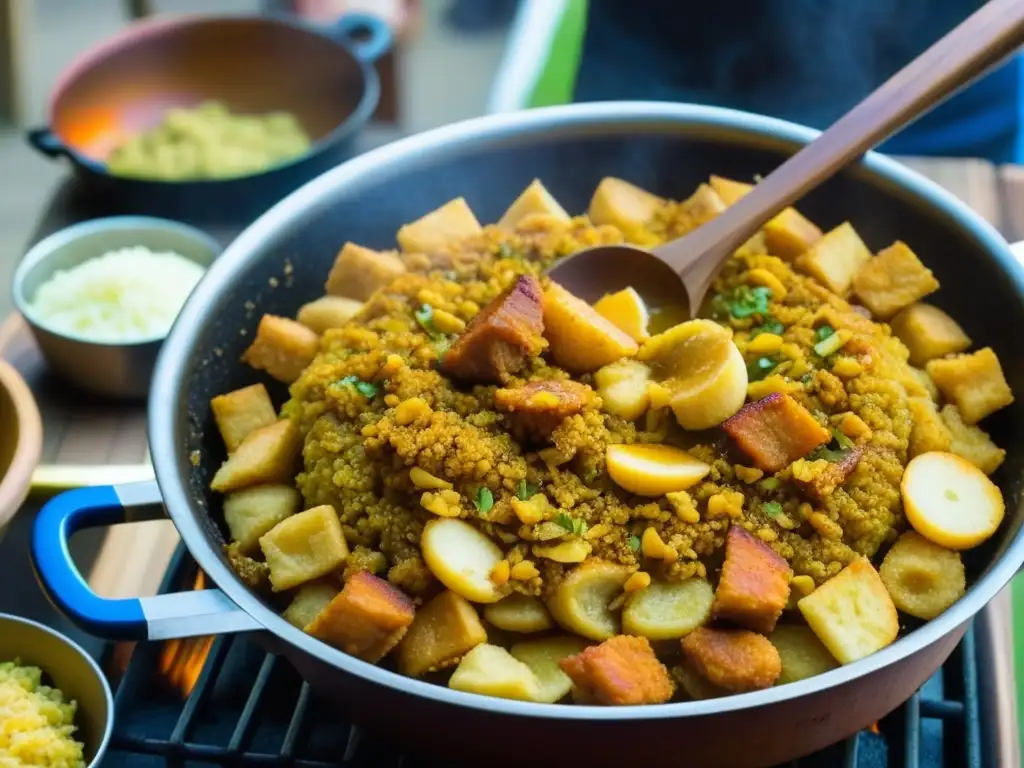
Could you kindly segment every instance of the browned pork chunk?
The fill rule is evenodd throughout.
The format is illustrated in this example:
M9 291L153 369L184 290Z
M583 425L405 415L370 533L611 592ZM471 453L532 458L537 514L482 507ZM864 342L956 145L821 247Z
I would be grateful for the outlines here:
M495 391L495 405L497 409L515 414L520 425L530 433L541 436L548 435L565 419L582 411L590 398L592 391L587 385L569 380L547 380L528 382L522 386L513 388L502 388Z
M745 692L767 688L774 684L781 672L781 660L777 650L766 637L751 631L736 629L714 629L702 627L684 637L681 642L684 656L704 678L716 686L735 693Z
M526 357L539 354L545 344L542 335L544 329L541 302L542 291L539 282L532 276L524 275L473 318L442 359L441 368L446 375L468 381L492 383L504 383L521 369Z
M776 392L762 399L744 406L740 411L723 423L723 428L736 442L741 450L751 458L759 469L769 473L775 473L785 468L794 461L805 456L815 448L831 441L831 433L817 422L807 409L786 394Z
M312 635L350 654L374 663L383 658L403 637L414 618L414 604L404 593L384 580L374 576L366 571L361 571L349 578L341 592L317 616L306 629Z
M589 647L577 654L563 659L560 663L561 668L572 680L575 687L574 697L580 702L610 705L635 705L665 703L673 695L674 685L668 671L658 660L647 638L617 635L596 646Z
M712 613L715 618L723 618L762 633L771 633L789 598L791 570L787 562L770 547L737 525L732 525L727 534L725 559L712 606Z

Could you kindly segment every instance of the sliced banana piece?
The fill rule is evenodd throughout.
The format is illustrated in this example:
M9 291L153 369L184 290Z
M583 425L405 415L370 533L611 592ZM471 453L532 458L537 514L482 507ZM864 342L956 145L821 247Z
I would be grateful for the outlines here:
M709 621L714 594L712 587L705 579L692 578L683 581L673 582L654 581L647 587L631 594L624 608L622 616L622 625L624 633L645 637L651 640L666 640L680 638Z
M555 621L566 630L592 640L604 640L618 634L620 629L619 617L609 607L613 600L621 594L623 585L632 573L627 566L598 561L592 561L581 565L568 574L558 586L549 599L547 605Z
M439 518L430 520L423 529L420 542L422 553L427 566L439 581L454 592L471 601L481 603L495 603L501 598L495 583L490 578L490 574L503 558L502 550L485 535L468 523L458 518Z
M514 593L493 604L487 606L484 610L484 618L492 625L503 630L522 633L530 633L539 632L549 629L553 626L553 622L547 609L541 600L535 597Z

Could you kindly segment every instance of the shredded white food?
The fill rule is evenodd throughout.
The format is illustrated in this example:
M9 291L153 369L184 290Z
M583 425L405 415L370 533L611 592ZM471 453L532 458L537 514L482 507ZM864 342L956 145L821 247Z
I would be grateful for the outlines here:
M190 259L173 252L155 252L142 246L110 251L67 270L59 270L38 289L30 305L37 320L55 332L71 334L104 343L121 343L157 338L167 333L188 296L203 274L204 268Z

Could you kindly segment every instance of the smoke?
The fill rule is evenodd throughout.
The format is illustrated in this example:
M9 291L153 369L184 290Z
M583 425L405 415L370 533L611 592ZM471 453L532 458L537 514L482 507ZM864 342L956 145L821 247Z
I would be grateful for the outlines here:
M591 17L583 63L603 58L609 63L601 67L605 98L663 98L674 92L674 98L733 107L822 126L830 123L968 15L980 3L975 0L699 0L591 0ZM582 83L595 92L582 98L597 98L601 83Z

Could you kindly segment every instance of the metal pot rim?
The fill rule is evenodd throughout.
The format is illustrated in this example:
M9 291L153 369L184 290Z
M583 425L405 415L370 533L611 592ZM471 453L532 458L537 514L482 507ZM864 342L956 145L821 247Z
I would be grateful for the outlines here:
M757 708L818 693L882 670L917 653L969 620L1007 584L1024 561L1024 526L987 571L951 609L886 648L859 661L797 683L715 699L641 707L562 706L520 702L464 693L399 675L336 650L292 626L266 606L236 577L207 536L198 518L206 512L191 498L186 477L191 465L181 450L188 425L182 410L187 383L185 377L191 352L203 328L213 319L226 286L271 242L298 225L339 187L357 188L364 177L383 170L398 172L421 159L485 149L493 143L518 137L587 130L614 129L652 133L711 128L728 129L782 144L797 145L811 141L819 132L781 120L723 108L655 102L595 102L487 116L450 125L392 143L351 160L300 187L249 226L225 251L190 296L162 349L149 402L149 435L155 470L168 510L190 552L215 583L260 625L301 651L370 682L436 702L503 714L564 720L625 721L696 717ZM1024 271L1001 236L989 223L940 186L892 160L870 152L856 165L860 170L920 198L971 235L992 256L1020 296L1024 296Z

